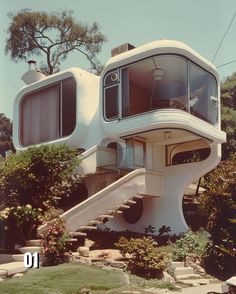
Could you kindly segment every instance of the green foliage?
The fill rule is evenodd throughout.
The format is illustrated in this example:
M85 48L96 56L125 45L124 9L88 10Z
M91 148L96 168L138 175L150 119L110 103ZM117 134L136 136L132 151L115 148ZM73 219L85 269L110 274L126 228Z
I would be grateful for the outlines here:
M173 254L173 259L177 261L184 261L188 255L195 255L199 257L201 257L203 254L207 244L208 244L209 240L209 234L208 234L204 231L192 232L194 231L189 230L183 237L176 241L176 245Z
M200 207L205 215L208 217L208 221L207 228L211 236L212 243L208 247L204 255L203 260L206 271L217 276L219 278L229 277L235 273L236 269L236 176L235 178L236 170L236 152L229 160L221 162L206 178L207 186L207 190L200 198Z
M208 245L202 257L202 265L208 274L214 276L219 279L224 280L225 280L235 275L236 269L236 258L235 254L234 256L223 250L219 247L213 243ZM235 251L235 246L234 248L234 253Z
M97 55L101 50L101 46L106 40L105 36L100 32L98 24L94 23L90 26L86 24L79 23L73 18L72 11L51 12L51 13L44 11L32 11L28 9L24 9L15 14L10 14L9 16L11 20L8 30L9 37L8 38L5 49L6 53L15 61L24 60L32 56L39 56L44 55L46 62L42 66L44 73L51 74L57 71L62 61L64 61L69 53L73 51L81 53L89 62L93 70L98 70L100 65L97 59Z
M10 120L2 113L0 113L0 155L4 157L5 157L5 152L10 150L13 151L14 151L14 149L12 141L12 124Z
M10 208L8 207L0 211L0 220L5 220L7 225L8 223L10 228L10 223L14 223L19 231L18 233L20 234L21 239L26 240L33 239L37 237L36 230L37 226L42 223L42 209L40 208L34 208L29 204L25 205L21 205L23 206L18 205L17 207L12 207Z
M149 225L144 229L144 233L146 234L150 234L148 233L154 234L156 230L155 227L151 226L153 225Z
M5 195L4 204L5 206L10 207L29 204L35 208L40 208L44 211L47 210L49 204L55 205L57 201L56 199L62 197L71 191L71 190L79 180L75 174L75 167L79 164L76 150L65 146L51 146L43 145L39 147L34 147L8 157L1 166L0 173L0 194Z
M48 265L55 265L62 262L64 257L66 256L68 240L69 240L69 235L66 229L64 221L60 218L56 218L52 222L48 224L46 228L41 235L42 239L43 255L45 256L46 260L45 264Z
M236 201L236 180L235 176L236 168L236 153L227 161L223 161L210 173L205 177L207 185L206 187L207 189L205 193L199 198L200 208L205 215L208 216L208 220L207 229L211 234L214 242L218 244L223 240L227 238L228 234L232 236L235 235L236 229L235 224L231 220L235 218L236 212L236 207L235 209Z
M222 104L227 107L231 108L236 109L236 72L230 76L225 79L221 85L221 96Z
M122 236L116 244L115 244L120 251L123 255L128 253L130 256L128 263L128 266L131 272L139 276L142 276L148 278L153 278L162 277L163 271L166 266L166 255L163 253L158 253L156 249L156 242L151 237L135 238L137 239L132 238L128 240Z
M163 289L168 289L173 291L178 289L175 285L170 282L160 280L156 279L147 279L134 275L129 275L131 285L138 287L139 288L135 291L132 292L141 292L137 290L144 289L156 288Z
M222 145L222 156L223 160L229 159L230 155L235 153L236 151L236 73L233 73L233 74L225 79L221 85L221 102L222 106L221 111L221 124L222 130L226 132L227 134L227 142Z

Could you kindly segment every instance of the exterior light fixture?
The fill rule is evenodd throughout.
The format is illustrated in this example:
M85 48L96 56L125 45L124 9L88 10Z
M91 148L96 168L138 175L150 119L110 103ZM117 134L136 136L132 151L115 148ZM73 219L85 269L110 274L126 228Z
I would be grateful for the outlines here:
M164 139L170 139L172 135L171 131L164 131Z

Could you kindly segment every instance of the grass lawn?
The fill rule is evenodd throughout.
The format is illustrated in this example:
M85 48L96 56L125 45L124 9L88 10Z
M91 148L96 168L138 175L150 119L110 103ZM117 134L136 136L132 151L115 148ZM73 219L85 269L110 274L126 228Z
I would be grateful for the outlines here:
M78 294L80 290L84 289L101 290L108 290L124 286L126 282L123 272L104 270L89 266L74 264L63 264L56 266L29 270L23 277L11 279L0 283L0 293L3 294Z

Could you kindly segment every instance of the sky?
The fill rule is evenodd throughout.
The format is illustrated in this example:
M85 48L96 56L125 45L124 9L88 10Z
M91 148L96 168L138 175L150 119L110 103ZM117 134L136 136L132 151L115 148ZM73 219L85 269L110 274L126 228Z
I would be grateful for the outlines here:
M7 31L10 21L7 13L16 13L21 9L27 8L36 11L46 11L73 10L75 19L80 22L90 24L97 22L100 26L101 32L106 35L107 41L103 46L101 52L98 57L102 64L106 63L110 57L110 53L111 49L127 42L137 47L146 43L161 39L167 39L180 41L185 43L207 59L212 61L216 51L229 25L236 10L236 0L230 0L155 0L121 0L117 1L109 0L24 0L0 0L0 113L4 113L8 118L12 119L13 115L13 105L14 99L19 91L25 85L21 80L21 76L27 71L28 65L24 62L14 63L5 53L5 48L7 37ZM235 18L223 42L215 59L214 64L218 66L231 61L236 60L236 18ZM79 53L72 53L61 66L61 70L74 66L88 69L89 65ZM225 66L218 68L219 74L222 80L236 71L236 62Z

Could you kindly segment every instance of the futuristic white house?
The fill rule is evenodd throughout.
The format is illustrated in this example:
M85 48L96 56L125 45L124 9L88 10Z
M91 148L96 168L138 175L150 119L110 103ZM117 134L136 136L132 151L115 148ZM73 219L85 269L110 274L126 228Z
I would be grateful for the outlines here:
M220 129L220 110L219 77L214 66L186 45L177 41L160 40L119 54L109 59L100 78L79 68L72 68L37 81L24 87L16 97L14 107L14 131L13 136L15 148L20 151L32 145L45 144L68 144L85 150L80 156L82 161L78 169L84 176L84 183L72 201L74 206L62 215L71 231L81 231L108 220L103 226L116 230L129 230L143 233L146 227L150 225L158 229L163 225L170 226L172 233L184 232L187 228L182 209L182 199L184 192L190 183L216 166L221 158L221 143L225 142L227 136ZM192 159L197 152L202 156L196 160Z

